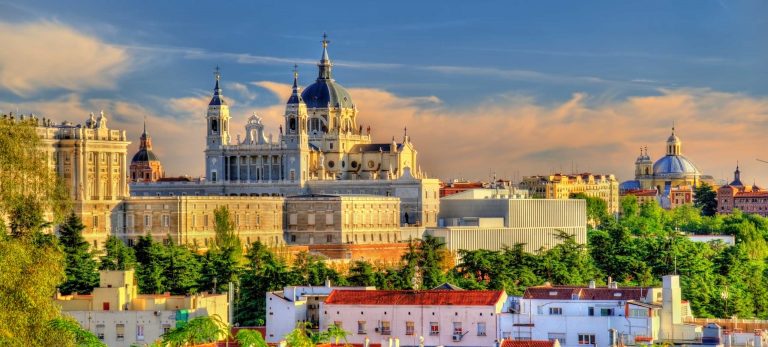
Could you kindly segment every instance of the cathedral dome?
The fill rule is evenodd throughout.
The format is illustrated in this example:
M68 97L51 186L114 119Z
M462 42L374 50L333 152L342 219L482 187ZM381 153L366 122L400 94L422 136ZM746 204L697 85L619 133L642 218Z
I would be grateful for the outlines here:
M154 161L159 161L159 158L150 150L144 149L140 149L133 157L131 163L145 162Z
M301 98L306 104L308 108L323 108L327 107L346 108L352 108L353 105L351 97L347 90L339 84L330 79L322 79L318 78L316 82L304 89L301 94Z
M682 155L667 155L654 163L653 170L654 175L661 176L679 176L700 175L701 173L691 161Z
M308 108L324 108L328 107L341 108L353 108L354 106L350 95L346 89L332 79L332 63L328 55L327 46L329 42L324 34L323 42L323 50L320 63L318 64L319 72L316 82L309 86L301 93L301 97Z

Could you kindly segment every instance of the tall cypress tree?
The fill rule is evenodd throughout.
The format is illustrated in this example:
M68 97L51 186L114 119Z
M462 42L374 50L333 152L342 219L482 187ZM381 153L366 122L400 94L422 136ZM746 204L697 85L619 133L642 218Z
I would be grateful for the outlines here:
M64 294L69 294L73 293L84 294L90 293L99 283L98 264L89 250L89 245L82 236L82 232L85 227L79 217L72 212L61 226L59 240L65 254L66 269L65 267L66 280L60 287L60 291Z

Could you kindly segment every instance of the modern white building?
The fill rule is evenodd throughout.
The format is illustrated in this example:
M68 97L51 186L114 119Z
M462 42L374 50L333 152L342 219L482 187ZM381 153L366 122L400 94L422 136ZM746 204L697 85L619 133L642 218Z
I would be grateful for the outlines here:
M558 340L563 347L574 346L615 346L621 343L628 344L644 343L697 341L701 339L701 327L683 323L684 313L690 311L686 303L682 301L679 283L679 276L663 276L663 288L627 287L619 287L614 283L609 283L607 287L597 287L593 283L586 287L544 285L528 288L522 298L511 298L511 313L502 316L501 331L502 338L545 340Z
M507 298L506 292L501 291L437 290L415 291L363 290L334 290L321 306L320 329L325 329L333 323L352 333L348 337L348 342L354 344L376 344L389 345L390 338L396 341L394 345L409 346L496 346L499 338L497 334L500 315Z
M226 294L208 294L172 296L168 294L141 295L137 293L137 287L133 270L119 271L101 270L100 275L100 285L89 295L57 295L55 302L61 306L63 313L73 317L83 328L92 332L108 346L147 346L159 339L162 334L195 317L217 315L225 324L229 324L229 308Z
M323 286L293 286L285 287L282 291L266 292L266 334L265 339L270 343L278 343L301 322L309 322L316 330L320 323L319 305L335 290L375 290L375 287L332 287L329 281Z
M525 244L524 249L528 252L535 252L541 248L550 249L563 241L556 236L562 231L575 236L575 241L582 244L586 243L586 201L579 199L516 199L503 195L485 194L469 191L452 195L441 199L437 228L426 228L426 233L442 239L450 251L486 249L491 250L501 250L504 246L511 247L517 244Z

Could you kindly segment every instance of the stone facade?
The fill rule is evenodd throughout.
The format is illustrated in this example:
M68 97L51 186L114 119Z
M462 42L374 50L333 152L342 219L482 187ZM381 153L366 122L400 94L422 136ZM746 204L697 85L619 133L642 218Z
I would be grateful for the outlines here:
M157 241L178 244L187 244L204 249L210 245L215 237L214 222L214 209L224 206L228 208L235 226L235 231L245 246L257 241L272 247L284 245L283 228L283 217L284 199L280 197L226 197L206 196L198 197L176 196L174 197L131 197L126 199L112 212L117 226L113 232L130 245L135 244L139 237L149 234Z
M736 209L743 211L741 212L758 214L764 217L768 217L768 192L754 184L751 186L745 186L740 179L740 171L737 165L734 175L734 180L729 184L718 188L716 193L717 205L717 211L721 214L730 214Z
M130 178L131 182L156 182L164 177L164 170L159 159L152 150L152 143L151 138L147 132L145 122L144 130L140 138L140 144L139 149L132 159L130 166Z
M400 241L399 207L400 203L398 198L368 195L307 195L286 198L286 238L290 244L305 244L309 245L322 244L363 244L390 243Z
M84 238L96 248L100 247L112 230L111 211L129 195L127 180L127 147L130 143L124 130L109 129L107 125L107 117L102 111L96 120L93 114L82 124L75 124L68 122L57 124L45 119L38 120L37 133L42 141L42 145L50 166L61 176L74 202L74 211L81 217L86 230L83 234Z

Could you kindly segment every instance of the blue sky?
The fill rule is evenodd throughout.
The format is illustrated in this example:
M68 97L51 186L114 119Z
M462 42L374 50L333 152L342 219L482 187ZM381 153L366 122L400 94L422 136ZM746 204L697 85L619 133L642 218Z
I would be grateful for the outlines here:
M314 80L322 33L328 32L336 80L361 95L361 121L370 113L371 123L389 134L378 134L383 141L407 124L430 124L425 115L448 118L452 127L439 130L462 136L461 126L489 127L488 132L509 131L494 142L476 146L483 132L467 131L454 148L444 146L446 141L413 135L426 170L436 176L482 178L492 171L503 175L545 173L577 166L582 170L613 172L629 179L637 147L648 144L654 156L660 156L670 123L677 119L690 155L704 172L727 177L735 161L733 150L713 153L713 149L736 145L747 165L746 177L766 175L768 168L753 161L761 152L749 150L765 125L768 67L768 3L761 1L626 1L372 2L348 1L326 2L187 1L129 2L83 1L32 1L19 4L0 1L0 22L10 28L26 26L27 42L43 42L40 31L69 31L102 45L91 50L89 45L70 55L63 49L50 52L11 40L14 59L27 54L62 56L65 63L44 70L51 80L7 76L25 73L3 67L0 54L0 110L54 113L56 101L72 112L103 107L135 138L143 117L163 130L154 134L156 147L171 174L201 174L202 141L176 146L191 136L202 137L203 129L196 129L205 109L194 112L192 98L204 99L212 86L212 67L221 65L226 92L233 100L233 116L242 120L255 111L269 120L279 121L279 106L287 96L277 84L290 84L292 64L298 63L304 86ZM592 117L605 117L604 138L590 141L590 127L580 128L570 123L602 124ZM564 128L585 138L570 142L544 138L536 133L557 133ZM55 120L81 120L88 114L49 114ZM468 156L455 167L446 151ZM717 133L749 128L733 140ZM638 100L656 105L659 97L664 107L652 109L637 106ZM365 110L364 105L392 108L392 121L382 109ZM575 102L579 105L564 116L555 114ZM680 114L640 114L655 111ZM81 57L83 49L94 54ZM483 119L484 113L499 115ZM750 115L739 123L740 114ZM495 128L493 121L506 122Z

